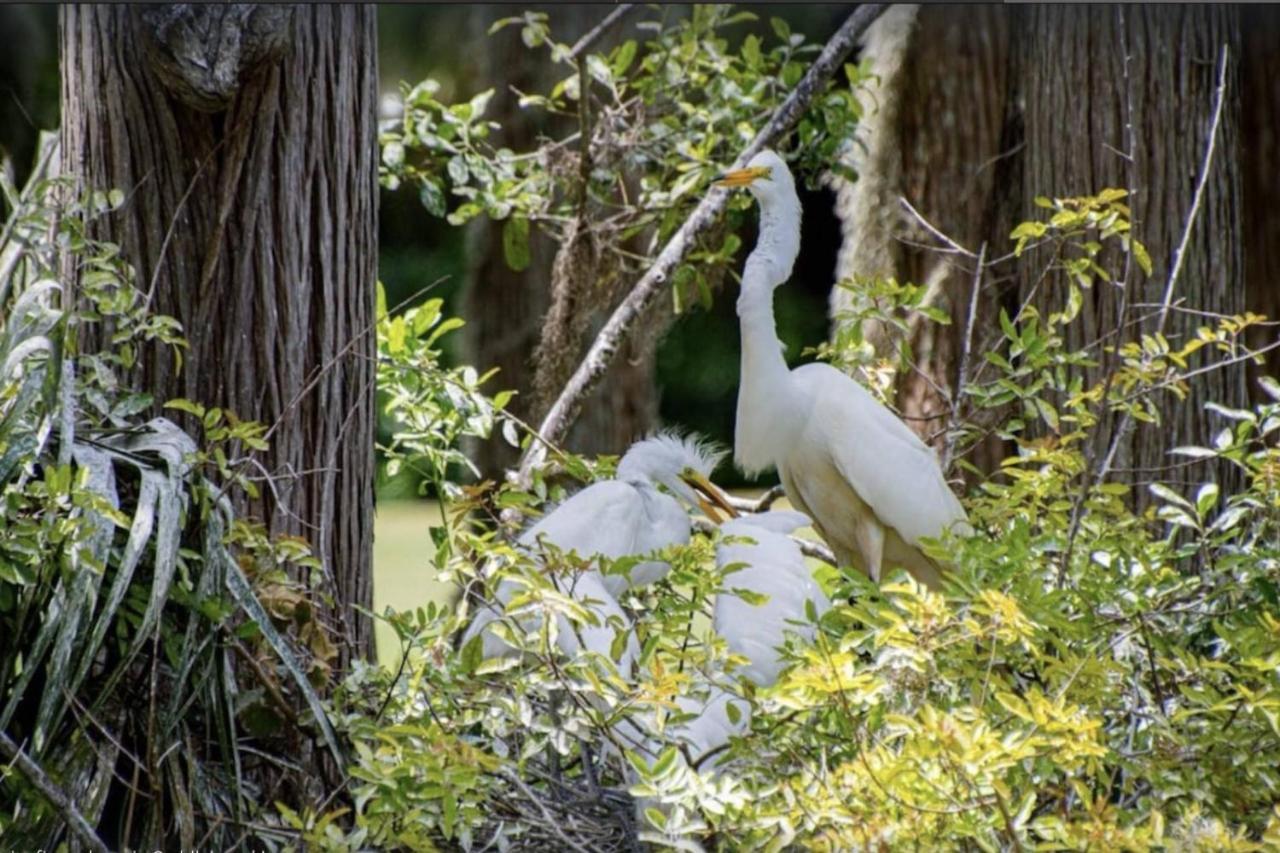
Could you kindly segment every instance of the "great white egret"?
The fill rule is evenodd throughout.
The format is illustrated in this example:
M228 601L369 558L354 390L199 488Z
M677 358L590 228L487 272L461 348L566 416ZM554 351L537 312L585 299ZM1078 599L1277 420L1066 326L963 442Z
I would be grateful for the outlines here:
M816 619L831 608L830 601L814 578L799 547L788 534L810 523L810 519L800 513L775 510L766 513L744 515L721 524L722 538L716 549L716 560L721 569L737 569L725 576L724 588L717 597L713 613L713 627L725 640L730 651L746 659L747 663L735 671L763 688L774 684L784 665L780 649L788 630L812 643L816 629L806 615L810 602ZM763 603L756 604L732 592L736 587L769 597Z
M584 558L600 557L611 560L651 553L690 540L691 520L687 508L699 507L715 521L722 520L716 507L734 513L729 501L708 477L723 454L696 440L665 432L633 444L619 461L616 479L597 482L570 497L519 537L519 548L536 557L543 543ZM560 614L556 621L556 642L561 651L572 657L584 650L608 656L618 630L631 633L630 622L617 601L628 588L655 582L669 572L669 564L655 559L636 564L628 574L602 575L595 567L556 580L559 590L592 612L596 625L585 625L576 633L568 618ZM461 639L463 646L483 631L483 656L498 658L514 651L489 628L521 590L519 582L505 578L496 589L496 603L479 612ZM620 672L627 673L638 654L634 636L629 636L618 663ZM515 615L527 634L539 630L542 623L535 613Z
M790 169L777 153L763 149L745 168L720 175L718 186L747 187L760 205L758 244L745 263L737 306L742 339L741 376L736 417L734 459L749 474L776 467L790 502L811 517L841 563L853 565L878 582L884 565L904 567L918 580L933 588L940 586L942 567L919 550L922 538L937 537L950 528L967 529L965 512L943 477L935 454L900 420L854 380L829 364L813 363L789 371L775 330L773 291L790 277L800 246L801 206Z

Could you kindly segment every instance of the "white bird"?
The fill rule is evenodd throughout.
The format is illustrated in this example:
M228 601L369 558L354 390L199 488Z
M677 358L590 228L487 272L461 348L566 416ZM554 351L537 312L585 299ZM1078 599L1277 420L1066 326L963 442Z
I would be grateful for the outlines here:
M759 239L744 268L737 306L742 340L741 374L735 431L735 463L749 474L776 467L790 502L813 518L817 528L842 564L853 565L878 582L885 566L901 566L930 588L940 586L943 567L922 553L920 543L925 537L937 537L950 528L967 533L966 513L946 483L935 455L904 423L851 378L829 364L813 363L789 371L774 326L773 291L790 277L800 246L801 206L789 168L779 155L767 149L754 156L746 168L720 175L717 185L748 188L760 206Z
M780 649L788 631L812 643L817 628L808 618L806 604L811 603L815 618L819 618L832 607L830 601L814 578L799 547L788 534L810 523L810 519L801 513L777 510L763 513L744 515L726 522L721 527L722 539L715 550L717 563L721 570L738 567L724 578L724 588L717 597L713 613L713 627L725 640L730 651L749 661L735 673L747 677L758 686L766 687L775 683L784 665ZM757 605L731 591L736 588L768 596L767 600Z
M780 650L789 631L812 642L816 628L806 615L806 602L812 602L815 618L830 610L830 601L812 576L798 545L787 535L811 520L799 512L774 511L737 517L721 524L722 538L716 549L716 561L721 570L732 568L714 605L713 620L714 630L724 638L730 651L747 659L748 663L735 672L763 688L774 684L784 664ZM663 739L654 734L645 738L643 753L651 762L668 742L681 744L688 766L716 777L727 768L727 744L750 728L751 703L742 696L715 683L702 682L697 689L675 699L679 714L688 718L666 724ZM757 605L732 592L737 588L769 596L767 600ZM638 816L657 801L645 796L638 802ZM653 732L653 719L644 724Z
M536 555L541 542L585 558L604 558L610 560L650 554L665 547L689 542L692 522L686 507L701 507L713 520L720 521L716 506L733 513L730 502L708 477L723 454L694 439L665 433L635 443L619 461L616 479L597 482L573 495L521 535L517 543L524 552ZM557 645L566 655L577 656L583 649L608 656L618 630L631 631L631 624L617 601L630 587L653 583L668 574L669 564L651 559L634 566L628 574L603 575L594 567L557 581L560 591L592 611L598 625L583 626L576 634L566 616L557 616ZM500 657L515 651L489 629L522 588L516 581L503 580L496 591L496 606L480 611L463 636L462 646L483 631L483 656ZM629 636L618 664L620 672L627 673L639 653L634 636ZM542 622L533 614L519 619L526 633L537 632Z

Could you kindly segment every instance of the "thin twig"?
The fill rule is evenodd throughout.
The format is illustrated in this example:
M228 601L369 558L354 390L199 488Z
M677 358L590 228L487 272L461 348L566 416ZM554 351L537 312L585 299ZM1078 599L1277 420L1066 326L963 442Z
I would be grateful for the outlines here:
M94 851L109 851L110 847L102 840L68 795L52 781L40 766L24 753L20 746L0 730L0 751L27 779L32 785L62 817L68 830L87 848Z
M762 494L759 498L755 500L740 498L730 495L726 496L731 506L738 511L748 513L759 513L767 511L774 503L785 495L785 491L781 485L775 485Z
M1228 47L1224 42L1219 59L1218 84L1215 92L1213 115L1200 173L1167 282L1154 332L1158 335L1163 332L1172 303L1177 280L1200 206L1203 193L1213 162L1224 97L1228 59ZM1058 587L1064 586L1076 538L1083 516L1083 504L1095 484L1103 482L1110 471L1121 444L1133 424L1131 411L1125 410L1112 434L1109 446L1100 466L1088 465L1080 498L1075 507L1068 534L1068 542L1058 571ZM1257 355L1271 349L1279 343L1237 358L1191 371L1133 394L1120 402L1126 403L1165 386ZM1130 291L1128 279L1132 252L1126 260L1126 284L1122 291L1121 324L1123 320ZM1109 371L1102 398L1104 402L1109 394L1113 375ZM1130 117L1130 146L1132 150L1132 121ZM1126 77L1128 59L1126 54Z
M955 445L955 433L952 428L958 423L960 403L968 377L968 368L971 355L978 302L983 277L987 246L985 241L981 246L977 258L972 281L964 341L959 360L957 379L954 391L951 395L949 427L942 457L942 469L945 473L950 467L953 457Z
M279 414L263 437L263 441L269 442L272 436L292 411L316 386L329 371L343 358L348 355L357 343L365 336L375 331L380 320L375 311L375 316L364 329L354 335L343 348L318 369L314 377L299 391L294 396ZM442 276L415 292L387 312L393 314L406 304L448 280L449 276Z
M1163 330L1177 280L1183 264L1192 229L1200 207L1204 189L1211 171L1216 147L1216 142L1223 106L1229 53L1228 47L1224 42L1219 61L1218 82L1214 98L1214 107L1207 147L1191 205L1179 244L1175 252L1173 265L1167 283L1162 303L1166 306L1159 317L1158 332Z
M637 4L621 4L608 15L594 28L578 39L571 49L567 57L570 62L575 61L594 45L609 29L637 8Z
M151 278L142 307L144 310L149 309L154 297L170 243L173 237L183 209L205 169L225 142L227 137L223 137L202 160L192 177L186 190L178 202L155 260Z
M934 226L917 211L905 197L899 196L899 202L930 234L954 251L972 259L978 257L973 252L963 247Z
M651 267L639 280L603 326L583 359L549 410L538 431L545 442L556 444L565 436L575 420L583 401L607 372L619 349L641 317L665 289L673 272L696 243L698 237L716 223L727 203L729 191L716 186L707 194L666 244ZM884 9L883 4L862 4L854 11L827 44L805 76L734 163L735 168L743 167L759 150L773 143L793 126L838 69L858 38ZM519 482L526 486L531 482L533 469L546 457L546 444L530 444L519 465Z

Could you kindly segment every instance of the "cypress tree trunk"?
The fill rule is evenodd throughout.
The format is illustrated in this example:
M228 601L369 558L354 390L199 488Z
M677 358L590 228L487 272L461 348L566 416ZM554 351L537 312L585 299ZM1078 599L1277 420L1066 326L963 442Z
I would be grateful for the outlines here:
M1248 307L1272 319L1280 319L1280 180L1280 88L1280 51L1275 50L1280 41L1280 10L1271 5L1247 5L1240 8L1243 39L1241 70L1241 99L1244 106L1241 126L1243 181L1245 267ZM1250 370L1253 378L1260 374L1280 376L1280 350L1272 350L1264 367ZM1274 328L1255 329L1250 341L1252 347L1260 347L1276 341ZM1256 382L1250 382L1250 392L1258 393Z
M1022 128L1021 180L1008 183L1015 194L1010 200L1016 220L1033 218L1034 195L1068 196L1095 193L1106 187L1132 187L1133 232L1152 253L1152 275L1133 275L1130 302L1160 304L1184 230L1209 139L1221 51L1225 44L1230 56L1225 97L1213 160L1173 296L1190 308L1227 314L1241 313L1245 306L1240 138L1241 103L1238 69L1241 46L1238 10L1223 6L1073 8L1040 6L1015 10L1013 43L1018 44L1014 122ZM1159 425L1140 425L1120 445L1114 469L1120 478L1140 485L1154 479L1170 480L1168 450L1179 445L1206 444L1223 424L1206 414L1203 404L1211 399L1229 406L1243 406L1247 396L1243 369L1226 368L1195 377L1186 401L1167 408ZM1084 347L1117 328L1121 289L1100 283L1088 294L1080 318L1066 330L1068 348ZM1029 298L1044 311L1062 306L1066 282L1054 275L1036 286L1047 257L1032 251L1013 270L1019 303ZM1206 322L1203 317L1175 312L1170 314L1163 333L1177 346ZM1207 464L1179 471L1178 478L1192 483L1213 475L1226 486L1234 485L1234 473L1225 466L1212 472ZM1124 265L1115 255L1099 261L1104 268L1118 272ZM1148 319L1142 330L1153 331L1154 322ZM1125 128L1132 116L1132 141Z
M1274 266L1273 139L1277 105L1266 13L1255 13L1243 51L1239 10L1228 7L1035 7L1006 9L922 8L901 70L888 97L897 97L891 125L883 131L896 149L891 177L927 220L974 252L987 242L989 259L1010 249L1009 233L1019 221L1041 217L1033 197L1094 194L1107 187L1132 188L1133 233L1149 248L1155 265L1151 276L1134 275L1130 303L1161 302L1202 169L1214 108L1219 56L1225 44L1230 57L1226 91L1211 168L1173 295L1189 308L1227 314L1279 305L1268 271ZM937 285L956 322L944 331L925 325L912 343L921 372L899 377L898 405L924 436L935 432L927 419L944 405L934 388L954 386L970 283L949 266L953 259L908 245L895 246L894 275L917 283ZM1168 450L1179 445L1208 443L1221 425L1202 408L1209 399L1239 407L1247 398L1244 369L1226 368L1195 377L1187 401L1167 407L1162 424L1137 427L1120 445L1113 474L1135 485L1170 477ZM1049 257L1034 251L988 271L979 303L975 353L999 343L988 319L1003 305L1011 315L1027 300L1043 312L1060 309L1068 289L1058 275L1039 281ZM1081 316L1067 330L1067 347L1085 348L1117 329L1121 288L1101 283L1088 292ZM1176 346L1206 321L1202 316L1173 311L1163 331ZM1178 477L1192 481L1212 477L1232 486L1233 471L1204 464L1180 469ZM991 440L968 457L980 467L992 471L1009 449ZM897 220L894 233L931 246L937 243L910 218ZM1124 260L1114 251L1098 261L1119 278ZM1243 53L1246 66L1243 112L1240 67ZM1153 313L1151 308L1136 308L1128 316ZM1249 145L1241 145L1241 126L1249 133Z
M153 291L151 309L178 318L191 347L180 370L163 351L141 353L137 379L158 402L181 396L272 426L271 448L256 458L270 478L257 498L237 496L240 512L265 520L271 533L303 536L323 562L324 571L301 579L312 587L323 617L340 638L341 663L371 654L371 625L354 608L371 604L375 338L371 334L376 268L376 27L372 6L150 6L86 5L62 7L61 20L63 76L63 169L84 187L124 189L126 205L96 226L98 237L117 242L138 273L138 287Z

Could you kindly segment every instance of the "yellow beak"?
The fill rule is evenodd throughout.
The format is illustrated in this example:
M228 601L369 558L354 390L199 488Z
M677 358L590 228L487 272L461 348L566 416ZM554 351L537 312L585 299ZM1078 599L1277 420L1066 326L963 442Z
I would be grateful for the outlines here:
M750 167L726 172L718 175L712 185L728 187L740 187L747 186L756 180L770 175L770 168L761 166L759 167Z
M707 478L698 472L692 471L685 471L680 477L700 495L698 505L710 520L718 525L727 519L721 516L719 510L723 510L730 518L739 516L739 512L734 508L727 495Z

